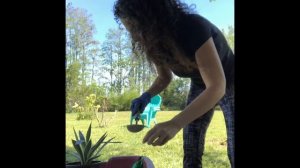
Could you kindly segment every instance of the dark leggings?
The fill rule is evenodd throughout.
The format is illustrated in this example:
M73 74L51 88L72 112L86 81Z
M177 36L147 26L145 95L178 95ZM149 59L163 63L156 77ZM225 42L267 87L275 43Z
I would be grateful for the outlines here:
M205 113L205 114L188 125L183 129L184 153L184 158L183 162L184 168L202 168L202 156L204 151L205 137L207 129L210 123L214 113L214 108ZM218 103L223 111L224 116L226 125L227 137L227 151L230 162L232 168L234 168L234 87L232 86L228 88L227 87L225 95ZM205 91L205 85L197 83L192 80L191 85L190 91L188 96L187 105L193 101L204 89Z

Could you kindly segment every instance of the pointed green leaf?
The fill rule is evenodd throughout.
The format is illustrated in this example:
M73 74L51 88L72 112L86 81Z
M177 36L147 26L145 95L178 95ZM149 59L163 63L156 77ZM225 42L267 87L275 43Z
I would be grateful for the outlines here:
M102 155L97 155L95 156L94 156L88 159L87 163L90 163L100 156Z
M90 153L89 153L88 157L91 157L96 150L105 139L107 135L107 133L105 133L97 142L91 149Z
M90 139L91 133L91 127L92 123L91 122L87 132L86 137L86 138L87 143Z
M68 154L70 154L77 158L79 161L81 160L79 154L74 152L70 153Z
M78 136L76 132L74 126L73 129L75 135L76 141L78 140Z
M76 141L74 140L72 140L73 146L79 155L80 157L80 161L82 165L84 162L85 162L82 151L79 145L76 145Z
M78 145L80 145L85 141L81 140L77 140L75 144Z
M79 132L79 136L80 140L85 141L83 142L82 143L83 148L85 148L86 144L85 138L82 132L80 130Z
M101 152L99 151L102 151L103 148L115 138L113 138L109 139L107 142L103 142L104 144L100 147L95 155L97 155Z
M85 160L88 160L88 154L90 153L91 145L91 141L89 141L86 146L86 147L84 151L84 156Z
M85 138L82 132L80 131L79 130L79 134L80 140L86 141L85 140Z

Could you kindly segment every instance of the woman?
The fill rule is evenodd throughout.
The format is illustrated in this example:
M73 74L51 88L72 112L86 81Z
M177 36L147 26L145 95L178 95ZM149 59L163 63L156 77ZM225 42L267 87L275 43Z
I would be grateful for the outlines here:
M158 124L147 133L143 140L143 142L153 146L166 144L171 139L183 128L184 152L184 157L183 162L184 168L198 168L202 167L202 157L204 149L205 134L213 115L214 108L218 103L224 113L227 132L228 154L232 168L234 165L234 59L234 55L221 31L204 17L194 13L186 4L182 3L178 0L117 0L114 7L114 14L117 22L121 21L129 32L131 34L134 51L139 51L141 56L145 56L150 63L155 65L158 76L149 89L138 98L132 101L131 109L133 115L143 110L150 101L151 97L159 93L165 89L172 80L172 72L180 77L186 77L191 79L191 85L186 108L180 113L169 121Z

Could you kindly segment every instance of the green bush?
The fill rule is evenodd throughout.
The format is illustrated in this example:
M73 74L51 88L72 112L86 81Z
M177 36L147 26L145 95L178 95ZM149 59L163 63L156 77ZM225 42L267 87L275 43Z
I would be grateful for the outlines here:
M78 114L77 116L77 120L81 120L84 119L89 120L94 119L95 115L95 112L98 112L98 110L100 107L100 105L97 105L95 104L97 96L95 95L97 94L90 94L90 95L86 97L85 101L84 106L79 106L77 103L72 107L77 110Z
M119 94L115 93L111 94L111 97L110 95L109 99L110 104L109 111L116 111L114 110L122 111L126 111L130 110L131 101L139 96L139 92L138 94L137 90L131 89L133 90L125 90L123 94Z
M167 89L166 89L161 93L162 99L163 109L166 110L183 110L186 104L187 95L189 90L189 80L187 79L183 79L180 78L173 80L170 84Z
M94 113L90 112L78 112L76 120L92 120L94 117Z

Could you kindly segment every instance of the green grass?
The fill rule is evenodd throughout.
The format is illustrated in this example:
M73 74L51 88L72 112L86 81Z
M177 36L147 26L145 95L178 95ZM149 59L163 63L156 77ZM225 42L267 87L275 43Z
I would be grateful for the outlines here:
M149 129L147 128L138 133L132 133L128 132L126 127L129 123L129 112L119 112L115 113L105 113L105 117L108 121L108 126L100 128L96 120L92 120L92 133L91 137L93 143L106 132L108 133L108 138L116 137L113 141L120 141L120 144L108 144L103 150L101 155L98 160L105 161L114 156L129 155L143 155L151 158L156 168L178 168L183 167L182 165L183 151L182 130L171 140L166 145L159 147L155 147L144 144L142 142L143 137ZM230 166L227 155L227 145L223 143L226 139L226 133L224 119L222 112L216 111L207 132L205 148L203 159L203 166L209 168L229 168ZM84 120L76 121L76 114L66 114L66 160L69 162L77 160L72 155L68 154L68 151L74 151L70 140L74 138L73 126L77 131L80 130L85 134L88 128L90 121L88 120ZM167 121L177 114L179 112L171 112L159 112L157 115L157 121L160 122ZM150 124L153 128L154 123Z

